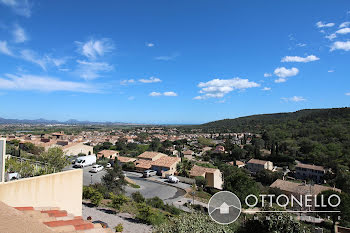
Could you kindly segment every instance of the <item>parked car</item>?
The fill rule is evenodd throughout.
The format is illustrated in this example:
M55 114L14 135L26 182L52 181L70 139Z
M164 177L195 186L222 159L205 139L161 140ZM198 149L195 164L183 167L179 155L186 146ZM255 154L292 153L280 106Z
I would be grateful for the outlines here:
M145 170L143 173L143 177L147 178L148 177L155 176L157 173L157 171L151 170Z
M104 167L101 165L93 165L91 170L89 171L91 172L98 173L96 172L102 171Z
M84 156L78 157L75 161L75 163L73 167L83 168L83 167L92 165L96 163L96 156L94 155L86 155L88 156Z
M106 168L111 168L113 166L109 163L107 163L105 167Z
M170 183L178 183L179 181L179 179L177 177L173 176L169 176L167 181Z

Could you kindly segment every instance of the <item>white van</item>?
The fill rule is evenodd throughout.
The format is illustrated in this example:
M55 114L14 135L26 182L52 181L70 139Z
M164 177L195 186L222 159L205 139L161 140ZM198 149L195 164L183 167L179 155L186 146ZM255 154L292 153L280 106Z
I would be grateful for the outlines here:
M96 156L94 155L88 155L86 156L78 157L75 161L73 168L74 167L82 168L84 167L92 165L96 163Z

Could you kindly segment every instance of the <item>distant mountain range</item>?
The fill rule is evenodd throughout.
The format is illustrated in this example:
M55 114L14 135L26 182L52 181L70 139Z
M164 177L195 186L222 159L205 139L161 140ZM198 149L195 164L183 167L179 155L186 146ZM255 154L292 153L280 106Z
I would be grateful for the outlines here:
M115 122L102 122L84 121L80 121L73 119L72 119L65 121L49 120L40 118L40 119L31 120L25 119L9 119L1 118L0 116L0 124L57 124L76 125L132 125L131 123Z

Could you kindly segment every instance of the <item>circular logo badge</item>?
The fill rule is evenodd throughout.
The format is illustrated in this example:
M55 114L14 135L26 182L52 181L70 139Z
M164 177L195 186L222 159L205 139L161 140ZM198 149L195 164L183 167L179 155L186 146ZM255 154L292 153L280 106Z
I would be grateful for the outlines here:
M220 191L212 196L210 200L209 199L208 208L209 216L216 222L220 224L228 224L232 223L237 220L240 215L241 211L241 202L237 196L233 193L228 191Z

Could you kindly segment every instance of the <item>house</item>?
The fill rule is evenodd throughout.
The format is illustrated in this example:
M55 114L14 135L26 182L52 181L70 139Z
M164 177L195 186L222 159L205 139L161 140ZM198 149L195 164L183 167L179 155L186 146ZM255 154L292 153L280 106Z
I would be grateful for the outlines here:
M136 160L136 158L128 157L121 156L117 156L117 160L118 160L120 164L122 164L130 162L135 162Z
M320 166L313 165L300 163L296 165L296 178L306 180L306 179L310 179L316 182L317 183L321 183L323 182L323 178L326 172L326 170L324 167Z
M182 152L184 158L189 159L187 160L192 160L193 158L194 152L191 150L187 150Z
M297 198L304 195L312 195L312 198L316 196L320 193L324 191L331 190L339 192L341 192L341 190L336 188L325 186L314 184L316 185L309 185L304 183L300 183L289 181L278 179L277 180L269 186L272 188L277 188L287 195L292 195ZM311 203L316 203L313 201L311 201Z
M222 190L223 182L222 174L219 169L213 168L209 168L203 167L196 165L194 165L190 171L190 177L192 177L193 178L197 176L201 176L205 178L207 182L207 186L210 187L211 187Z
M109 150L103 150L97 153L97 157L98 159L103 158L115 159L115 157L119 156L119 151Z
M157 171L158 174L163 176L164 177L166 175L174 175L175 171L176 173L176 168L178 163L181 162L181 158L176 157L172 157L166 156L167 157L162 157L159 159L151 163L151 169Z
M167 155L159 152L155 152L147 151L141 154L137 157L138 159L149 160L154 161L164 156L168 156Z
M151 160L141 159L134 161L135 165L135 169L138 171L142 172L146 170L151 169L152 163L153 161Z
M75 156L81 153L84 154L89 155L93 154L93 147L91 146L85 145L82 143L72 143L74 144L69 144L65 146L62 147L63 150L65 155L70 156Z
M252 173L256 173L260 171L265 169L268 170L272 171L273 169L273 163L269 161L254 159L250 159L247 164L246 166L248 170Z
M234 161L233 161L226 163L233 166L238 166L236 167L241 168L245 166L245 163L241 161L238 160Z
M216 147L214 151L214 153L225 153L225 149L224 146L219 145L217 146Z

